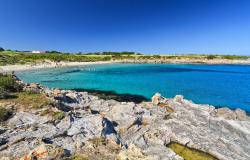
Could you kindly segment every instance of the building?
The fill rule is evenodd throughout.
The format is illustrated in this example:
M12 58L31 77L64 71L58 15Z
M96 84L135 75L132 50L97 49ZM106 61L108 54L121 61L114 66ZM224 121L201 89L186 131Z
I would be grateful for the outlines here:
M38 53L36 54L41 53L45 53L45 51L38 51L34 50L34 51L31 52L34 53Z

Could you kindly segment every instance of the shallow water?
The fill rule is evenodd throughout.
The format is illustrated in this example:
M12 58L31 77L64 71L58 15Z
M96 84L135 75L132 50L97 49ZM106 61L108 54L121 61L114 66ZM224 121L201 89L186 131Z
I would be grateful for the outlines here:
M140 95L150 98L155 92L159 92L166 97L172 97L178 94L184 95L184 97L193 101L196 103L211 104L220 107L241 108L249 112L250 112L250 66L246 65L202 65L180 64L106 64L104 65L94 65L78 67L58 68L27 71L18 72L17 75L26 82L37 82L49 87L56 87L66 89L90 89L108 91L114 91L120 94L126 93Z

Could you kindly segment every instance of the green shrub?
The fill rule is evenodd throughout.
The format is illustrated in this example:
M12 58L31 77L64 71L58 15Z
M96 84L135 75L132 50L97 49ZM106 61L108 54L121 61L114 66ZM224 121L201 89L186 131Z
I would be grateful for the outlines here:
M0 87L2 87L6 89L10 88L12 85L13 87L13 85L15 82L11 75L0 75Z
M65 117L65 113L63 112L54 112L53 114L53 118L56 120L61 120Z
M215 55L208 55L206 58L210 60L213 59L217 58L216 57Z
M245 56L241 56L231 55L225 55L220 57L223 57L221 58L232 60L245 60L249 58L250 57Z
M0 87L0 99L6 98L8 94L8 92L2 87Z
M0 52L4 51L4 50L1 46L0 48Z
M8 119L12 114L12 112L10 110L6 109L5 108L0 106L0 122L2 122Z
M0 98L5 98L10 94L8 93L13 92L20 91L21 90L21 86L18 84L16 82L12 75L6 75L0 74Z

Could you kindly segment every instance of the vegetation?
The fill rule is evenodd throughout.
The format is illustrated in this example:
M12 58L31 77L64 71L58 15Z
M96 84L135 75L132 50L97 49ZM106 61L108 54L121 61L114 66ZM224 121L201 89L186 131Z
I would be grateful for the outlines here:
M63 61L76 62L82 62L101 61L107 61L111 59L111 56L109 55L106 56L102 55L83 55L69 54L53 52L45 53L35 53L37 54L31 53L19 52L9 51L5 51L0 53L0 65L17 64L25 64L30 63L28 64L33 64L41 62L45 62L47 60L57 62Z
M51 105L49 104L51 103L48 99L44 93L36 93L25 91L24 93L22 90L22 86L16 82L13 76L9 74L0 74L0 102L11 102L18 103L19 105L28 107L33 108L42 108L45 106Z
M12 75L8 75L0 74L0 99L3 98L7 98L10 94L10 92L15 92L21 90L21 86L15 82L15 81Z
M209 55L208 54L207 59L215 59L217 57L214 55Z
M1 106L0 107L0 122L2 122L6 120L12 115L12 111Z
M3 99L0 100L1 103L11 102L19 105L16 106L23 107L23 109L40 109L48 106L52 104L51 103L47 97L46 97L44 93L40 93L22 92L13 92L15 93L11 93L11 98Z
M51 103L48 99L44 93L37 93L25 92L21 92L17 94L16 93L17 98L11 100L14 101L19 104L23 106L27 106L25 107L30 108L36 109L43 108L51 104Z
M57 111L59 112L54 112L53 115L53 119L56 120L61 120L65 117L65 113L63 112Z
M248 59L250 57L244 56L222 55L197 55L193 54L181 55L143 55L139 53L131 52L100 52L88 53L84 54L80 52L75 54L63 53L56 51L47 51L44 53L32 53L24 51L20 51L2 50L0 53L0 65L17 64L33 64L41 62L51 61L58 62L62 61L77 62L85 62L98 61L121 60L127 59L148 60L152 60L161 59L163 60L180 59L222 59L237 60L241 60Z
M206 152L199 151L195 149L192 149L180 144L176 143L172 143L174 142L170 143L168 147L171 148L174 152L182 157L186 160L216 160L218 159L214 157L209 154L205 153Z
M1 46L0 48L0 52L4 51L4 50Z

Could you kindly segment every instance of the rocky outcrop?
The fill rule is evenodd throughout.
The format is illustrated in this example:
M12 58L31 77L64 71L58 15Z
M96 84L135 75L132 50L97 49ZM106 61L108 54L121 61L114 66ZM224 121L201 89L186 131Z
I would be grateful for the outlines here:
M43 159L59 159L63 158L66 154L64 149L59 147L55 145L47 144L43 144L39 146L34 149L29 153L20 159L21 160L26 160Z
M145 102L138 104L131 102L118 102L114 100L104 100L94 96L90 95L86 92L78 92L66 90L53 90L42 88L38 84L35 88L39 86L53 102L58 110L65 113L65 118L55 121L45 115L39 115L34 112L19 112L15 114L0 127L0 157L11 157L29 159L33 156L37 159L58 159L76 154L83 154L92 157L99 155L111 159L117 158L124 159L137 159L182 160L183 158L167 147L170 142L176 142L185 146L202 151L222 160L245 160L250 159L250 122L249 118L244 111L238 109L234 111L225 108L217 109L209 105L199 105L185 99L181 96L177 96L171 99L166 99L158 93L152 97L152 102ZM48 153L57 153L52 155Z

